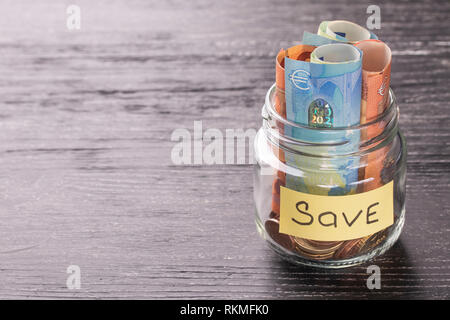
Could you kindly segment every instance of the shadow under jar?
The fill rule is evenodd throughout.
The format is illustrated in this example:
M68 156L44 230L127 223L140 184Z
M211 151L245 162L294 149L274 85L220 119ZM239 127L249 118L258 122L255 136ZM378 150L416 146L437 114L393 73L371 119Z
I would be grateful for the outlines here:
M313 127L288 121L279 110L285 95L273 85L267 93L262 111L263 123L255 138L254 198L256 209L256 224L261 235L281 257L293 263L330 268L346 267L362 263L382 254L392 246L398 238L404 225L406 164L406 142L398 127L398 109L393 92L389 90L389 104L385 111L372 121L361 125L345 127ZM332 116L332 111L323 106L313 106L309 111L321 116Z

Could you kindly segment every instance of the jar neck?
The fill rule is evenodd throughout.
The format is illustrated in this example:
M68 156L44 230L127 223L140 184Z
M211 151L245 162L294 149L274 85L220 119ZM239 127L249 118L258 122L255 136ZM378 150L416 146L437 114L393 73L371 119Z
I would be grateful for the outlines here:
M330 156L330 150L332 150L331 156L362 155L373 151L386 145L397 135L398 129L398 109L393 91L389 89L389 100L388 107L376 118L366 123L345 127L318 128L300 124L286 119L286 115L278 111L286 109L280 108L280 104L284 103L284 92L277 88L274 84L267 93L264 106L262 110L263 124L262 128L268 140L275 145L283 149L298 153L306 153L318 156Z

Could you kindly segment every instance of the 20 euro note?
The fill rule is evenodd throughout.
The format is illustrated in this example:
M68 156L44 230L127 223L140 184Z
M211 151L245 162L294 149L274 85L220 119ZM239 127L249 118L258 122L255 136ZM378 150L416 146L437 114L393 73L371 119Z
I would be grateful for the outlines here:
M302 44L305 45L318 46L335 43L342 43L339 41L335 40L316 34L311 33L306 31L304 31L302 39Z
M329 130L329 128L341 128L359 124L360 118L361 84L361 51L353 46L345 44L330 44L329 46L348 46L350 51L356 52L357 60L353 54L348 60L344 59L327 64L326 57L322 57L321 63L312 63L305 59L297 59L285 58L285 82L286 118L300 125L300 127L289 126L285 128L285 134L306 143L306 145L296 145L291 147L298 152L293 153L289 152L285 153L286 164L303 169L297 175L286 175L286 187L302 192L325 195L340 195L352 193L356 190L355 183L358 179L358 159L354 157L339 157L338 154L357 150L359 141L359 133L351 130ZM335 52L336 47L330 47L326 52ZM312 51L311 56L322 46ZM332 143L319 146L325 142ZM317 145L312 147L308 143Z
M384 112L389 102L389 92L391 61L391 50L386 44L379 40L375 34L358 25L348 21L326 21L322 22L316 35L305 32L303 38L303 44L320 45L339 42L344 43L350 43L356 46L363 52L362 75L362 93L360 119L360 124L365 124L372 121ZM372 152L360 159L360 177L364 179L364 191L369 191L375 188L382 186L384 182L382 178L383 169L387 160L387 146ZM366 142L380 134L383 126L372 125L361 130L360 140Z

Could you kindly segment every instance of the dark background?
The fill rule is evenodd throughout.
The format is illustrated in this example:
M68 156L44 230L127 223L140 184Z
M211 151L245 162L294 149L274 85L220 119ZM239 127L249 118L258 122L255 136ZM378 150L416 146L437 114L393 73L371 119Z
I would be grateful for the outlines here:
M137 1L0 1L0 298L271 298L275 299L346 298L409 298L448 299L450 294L449 246L450 125L449 120L449 1L258 1L254 0L226 1ZM325 270L294 266L280 260L257 234L254 219L251 165L173 165L170 156L174 143L170 138L174 129L185 128L192 132L194 120L203 120L203 129L257 129L261 124L260 113L266 91L275 80L274 58L279 49L297 44L305 30L315 33L322 20L346 19L365 25L367 7L370 3L381 7L381 30L373 30L393 50L392 83L401 111L401 126L408 144L406 224L399 242L384 255L367 264L343 270ZM66 8L70 3L81 6L81 31L68 31L66 27ZM366 269L372 263L381 267L382 290L368 290ZM67 267L73 264L81 267L81 290L70 290L66 288Z

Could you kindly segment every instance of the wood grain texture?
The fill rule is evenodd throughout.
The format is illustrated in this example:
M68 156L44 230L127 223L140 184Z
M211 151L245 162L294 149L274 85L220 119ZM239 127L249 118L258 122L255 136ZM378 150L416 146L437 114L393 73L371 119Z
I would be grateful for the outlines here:
M86 1L4 1L0 2L0 106L0 205L0 298L149 298L224 299L400 298L450 299L449 237L450 135L449 98L450 35L447 27L450 5L448 1L321 1L180 1ZM345 18L365 25L369 3L381 6L382 28L375 33L393 49L392 82L401 110L401 126L408 142L408 164L406 225L398 243L384 255L368 264L348 269L328 271L290 265L280 260L257 235L254 220L251 165L209 165L176 166L171 163L172 131L178 128L193 130L194 121L203 120L203 128L257 129L261 124L260 111L266 90L274 81L274 57L279 48L298 42L304 30L314 32L321 20ZM74 2L83 10L81 31L67 31L65 9ZM366 267L371 264L379 265L382 272L382 290L369 291L366 286ZM80 265L82 275L82 290L67 290L65 269L72 264Z

